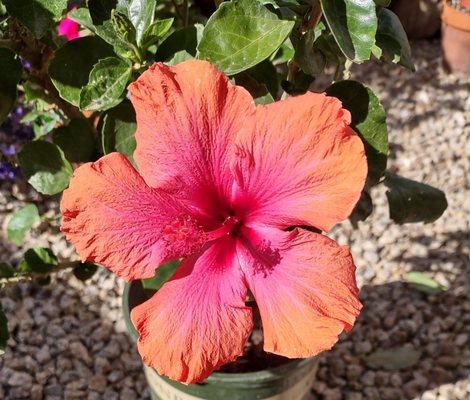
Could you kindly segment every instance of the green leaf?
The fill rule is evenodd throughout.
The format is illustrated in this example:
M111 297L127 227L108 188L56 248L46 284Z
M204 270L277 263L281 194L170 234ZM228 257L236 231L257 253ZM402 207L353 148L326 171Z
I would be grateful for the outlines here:
M166 64L171 65L176 65L182 62L187 60L194 59L194 57L190 54L184 50L182 50L175 53L172 58L167 61L166 60Z
M10 336L8 328L7 319L0 302L0 355L4 354L7 343L8 340Z
M87 262L84 263L80 263L80 265L74 268L73 271L74 276L78 279L82 281L85 281L89 279L95 274L99 267L95 264Z
M54 254L51 249L47 248L35 247L37 248L32 248L26 251L24 258L20 266L21 272L33 272L43 274L50 272L53 267L57 266L58 262L57 258Z
M404 178L387 171L386 175L385 184L388 188L386 194L388 199L389 205L390 218L398 224L417 222L432 222L439 218L444 212L448 205L445 194L440 190L429 185Z
M326 66L327 61L325 56L321 50L314 44L317 39L317 32L313 29L306 32L300 39L296 45L295 60L302 70L306 73L313 76L320 74Z
M272 97L277 97L279 89L279 78L276 69L271 61L265 60L245 72L254 78L259 83L265 85Z
M40 138L44 136L53 130L57 123L61 118L59 114L57 114L55 110L51 108L46 111L34 109L29 112L22 118L21 122L26 123L30 123L34 131L36 139Z
M4 48L0 48L0 124L6 119L14 105L17 95L17 85L21 77L22 71L21 62L16 57L14 53L8 49Z
M448 288L440 284L436 281L425 274L420 272L413 271L405 274L405 281L409 283L418 290L431 295L437 294L448 290Z
M53 142L60 147L69 161L76 162L83 162L90 161L95 151L95 138L91 127L88 121L84 119L72 119L68 125L57 128L52 135Z
M294 25L293 21L280 20L277 15L271 12L257 1L249 0L237 0L222 3L214 14L209 19L204 29L202 39L198 46L200 57L213 63L227 74L232 75L250 68L272 55L283 43L291 31Z
M156 54L156 60L161 61L167 61L173 58L174 54L180 51L185 51L194 57L196 56L197 50L197 46L201 39L204 26L200 24L196 24L192 26L174 31L163 40L158 47Z
M135 134L137 125L136 124L135 112L130 102L128 101L124 101L117 107L112 109L106 113L102 129L102 142L104 155L114 151L122 152L129 160L133 161L133 153L136 147Z
M391 371L403 369L411 367L416 364L417 364L422 354L422 352L409 347L402 346L404 347L398 347L388 350L378 350L365 357L365 362L368 367L376 369L383 369Z
M172 17L167 19L161 19L156 21L146 29L142 36L141 41L141 48L146 49L157 42L157 41L165 36L171 28L174 20Z
M134 26L136 30L137 36L137 43L140 45L143 34L149 26L151 26L154 21L155 12L156 4L156 0L119 0L118 3L117 10L126 14Z
M19 165L24 176L33 187L39 192L47 195L51 195L59 193L67 187L72 173L72 168L59 147L54 144L43 141L34 141L26 143L18 155Z
M80 108L84 110L104 111L116 106L122 101L126 87L132 73L132 66L120 59L115 57L109 57L98 62L93 68L90 74L89 82L82 90L80 94Z
M77 8L73 9L68 13L68 17L89 30L94 33L96 32L96 28L94 25L88 9L83 7L84 8Z
M9 264L5 263L0 263L0 278L7 278L11 277L15 275L15 271Z
M157 268L156 273L154 277L149 279L143 279L142 282L144 289L153 291L155 292L160 289L167 280L172 276L176 269L179 265L181 261L179 260L173 260L162 265Z
M376 6L373 0L320 0L323 12L328 25L339 46L346 57L356 62L360 62L369 59L371 54L372 48L375 42L375 37L377 29L377 23Z
M101 39L95 36L89 36L69 41L63 46L56 51L54 57L51 61L49 68L49 74L54 85L62 98L76 106L79 106L81 89L88 83L90 72L94 66L99 60L113 55L113 49Z
M411 55L411 48L405 31L398 17L391 11L383 7L378 14L378 26L376 38L376 47L381 50L374 54L378 58L383 57L386 61L399 64L413 71L415 70Z
M2 0L7 9L8 13L12 16L16 18L33 33L35 37L40 38L55 25L55 24L61 17L63 12L67 6L67 0Z
M11 216L8 222L7 227L7 231L8 239L13 243L18 246L22 244L26 233L39 218L38 208L33 204L28 204L23 207L15 211Z
M336 97L341 100L343 107L350 111L352 119L351 126L360 136L364 143L367 157L368 167L368 185L373 185L377 183L385 171L389 147L388 146L388 131L386 121L386 114L384 109L380 102L371 89L356 81L347 80L335 83L325 90L328 95Z

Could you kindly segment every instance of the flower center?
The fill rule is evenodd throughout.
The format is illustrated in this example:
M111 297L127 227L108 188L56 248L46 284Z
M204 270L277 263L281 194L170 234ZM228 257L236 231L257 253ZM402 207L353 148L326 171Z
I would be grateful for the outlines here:
M237 235L240 228L242 224L241 220L235 216L229 215L224 221L221 227L207 233L207 240L214 240L219 238L228 234Z

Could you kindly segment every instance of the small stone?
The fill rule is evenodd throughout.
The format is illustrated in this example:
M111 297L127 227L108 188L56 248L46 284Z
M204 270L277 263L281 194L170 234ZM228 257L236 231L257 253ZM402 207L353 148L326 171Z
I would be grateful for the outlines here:
M369 353L372 349L372 344L368 341L363 341L355 343L354 347L356 354L358 354L360 355Z
M57 384L49 384L51 385L47 385L44 390L44 394L47 396L62 397L62 387Z
M455 368L459 363L459 358L450 356L442 356L438 358L436 362L439 366L441 366L445 368Z
M116 370L112 372L107 376L108 381L112 383L116 382L122 379L123 377L123 372L119 370Z
M42 400L43 398L43 390L41 385L40 385L37 384L32 386L30 394L31 397L30 400Z
M107 381L105 376L101 374L95 374L91 379L89 385L91 389L97 392L102 393L104 392L107 386Z
M363 384L367 386L374 386L375 384L375 372L370 370L369 370L360 378L362 379L360 379Z
M23 372L14 371L8 380L8 385L13 386L20 386L25 388L29 392L33 382L33 378L27 373Z
M70 350L72 354L73 357L80 360L84 362L85 364L90 365L93 363L92 359L89 354L87 349L82 343L77 341L70 344Z
M336 388L332 389L330 388L326 390L325 390L323 394L323 399L326 400L341 400L342 397L340 389Z
M455 340L455 345L461 347L465 345L467 343L468 339L468 334L464 333L462 333L457 336Z
M137 400L137 395L135 391L126 387L125 387L121 390L120 395L120 400Z
M43 345L35 355L36 360L41 364L44 364L51 360L50 353L50 349L48 345Z

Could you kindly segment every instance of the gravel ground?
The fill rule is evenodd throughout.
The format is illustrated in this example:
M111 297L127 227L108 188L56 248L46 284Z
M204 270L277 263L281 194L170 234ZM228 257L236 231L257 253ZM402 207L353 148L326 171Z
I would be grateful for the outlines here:
M322 355L316 383L312 391L312 399L339 400L375 399L380 400L462 400L470 398L470 237L469 232L470 198L468 176L470 169L470 82L445 74L440 65L439 43L421 41L413 44L418 73L412 74L400 68L367 64L353 71L353 77L369 84L376 92L387 109L392 151L389 166L397 170L399 174L437 186L446 191L449 207L443 217L433 224L393 225L389 220L384 188L378 187L372 193L375 206L374 214L355 231L347 221L331 233L339 242L350 245L358 267L358 276L364 309L355 327L333 350ZM12 336L5 354L0 360L0 399L81 399L128 400L149 398L138 355L126 334L120 311L121 281L101 270L90 283L84 284L63 272L49 288L26 284L9 290L2 302L8 316ZM65 259L74 254L58 234L57 198L40 202L40 210L50 220L36 227L28 238L28 246L50 246ZM24 195L22 188L3 185L0 195L0 223L4 224L8 212L27 201L42 200L32 194ZM423 271L449 289L437 295L427 295L403 282L403 274L409 271ZM18 262L22 250L2 240L0 247L0 261Z

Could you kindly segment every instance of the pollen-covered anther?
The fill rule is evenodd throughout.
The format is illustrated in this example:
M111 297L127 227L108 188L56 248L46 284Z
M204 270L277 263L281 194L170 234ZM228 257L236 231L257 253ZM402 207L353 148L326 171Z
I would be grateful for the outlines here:
M162 239L166 244L166 249L169 254L176 254L180 257L184 257L196 251L207 241L206 234L197 222L191 216L181 216L179 217L163 227L162 232Z

